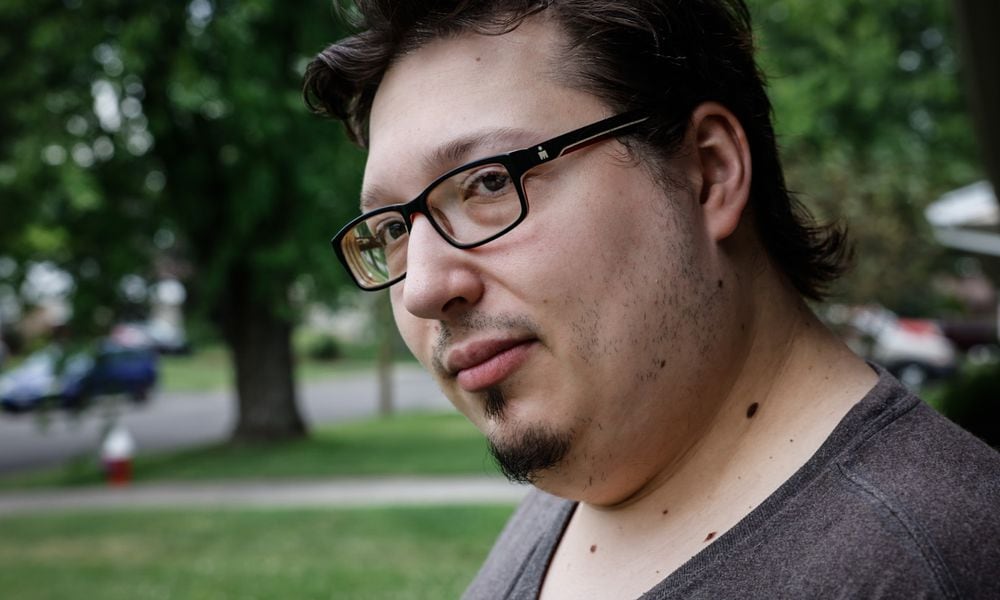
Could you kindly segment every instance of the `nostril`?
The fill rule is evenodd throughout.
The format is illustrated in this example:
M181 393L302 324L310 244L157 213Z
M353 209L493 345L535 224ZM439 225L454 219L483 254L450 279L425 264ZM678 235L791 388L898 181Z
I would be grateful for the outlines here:
M455 297L450 299L446 302L442 308L442 313L448 313L454 311L459 305L469 303L464 297Z

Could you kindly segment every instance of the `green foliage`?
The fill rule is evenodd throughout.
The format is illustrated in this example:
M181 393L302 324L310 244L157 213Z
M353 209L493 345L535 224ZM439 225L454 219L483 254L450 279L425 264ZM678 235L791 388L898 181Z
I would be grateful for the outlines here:
M769 74L777 126L790 189L801 192L800 198L821 218L847 221L857 248L857 266L838 289L843 299L854 302L876 300L903 313L926 313L935 306L927 281L929 272L949 266L942 249L932 240L922 210L942 193L982 177L958 74L957 50L950 6L946 0L889 0L874 3L859 0L819 3L808 0L755 1L764 69Z
M974 367L966 367L961 375L946 385L935 402L938 409L946 416L994 447L1000 448L1000 386L1000 362Z
M88 8L67 9L61 2L5 2L0 14L4 29L0 50L0 132L0 215L0 256L16 259L18 270L0 275L0 296L10 295L25 273L27 261L48 261L75 275L75 297L80 323L107 326L112 311L125 312L130 303L115 284L127 274L147 272L151 254L152 225L145 215L150 196L144 186L141 159L124 150L133 131L130 123L102 121L95 111L95 97L105 97L113 83L98 58L106 58L106 28ZM122 100L129 96L118 86ZM80 17L92 26L81 26Z
M129 275L149 281L165 274L184 275L194 309L218 318L232 301L259 302L292 319L296 307L289 302L290 287L297 283L298 303L327 295L344 283L325 241L354 210L361 154L347 143L338 125L309 116L299 96L305 62L326 43L340 36L324 2L232 1L148 4L109 0L95 2L10 0L0 8L4 33L0 40L0 178L0 256L17 260L15 273L0 273L1 296L17 289L29 262L49 261L72 275L77 333L103 332L111 320L140 311L145 298L128 296L119 283ZM233 273L252 273L251 284L233 291Z
M157 142L157 153L166 170L163 215L176 224L199 271L194 292L206 306L224 307L228 302L260 302L286 315L293 308L288 301L290 287L296 282L309 299L320 291L330 291L343 281L325 243L340 222L354 212L361 153L348 146L337 124L318 120L306 112L299 93L304 65L313 52L338 34L332 22L316 16L326 14L317 3L300 3L296 6L274 1L218 2L200 13L193 2L187 14L165 4L153 13L158 26L146 37L137 37L130 47L140 65L148 56L145 77L150 128ZM251 282L245 289L233 290L233 273L249 274ZM176 50L164 56L164 46Z
M143 598L340 599L392 599L403 600L457 598L473 577L512 508L451 506L426 508L298 510L154 510L26 516L0 519L0 587L8 597L37 599L86 597L110 600Z
M142 299L122 292L121 280L131 275L150 280L167 271L184 276L191 290L192 307L213 318L223 317L234 302L258 302L289 318L308 299L334 299L333 291L345 282L323 241L354 211L362 154L346 143L339 125L308 116L299 95L303 65L325 44L346 34L324 2L279 3L275 0L157 3L7 0L0 9L4 33L0 38L0 213L0 255L17 259L14 273L0 272L0 295L14 293L29 261L50 261L73 275L78 332L102 331L113 318L141 312ZM807 0L758 0L753 3L791 187L822 217L850 221L862 260L841 290L848 300L879 300L905 312L920 311L926 275L945 261L928 235L921 209L942 192L975 179L980 173L960 86L951 12L947 0L901 0L818 3Z
M198 0L182 3L137 3L121 0L9 1L0 11L11 37L1 42L0 138L0 259L16 268L0 267L0 301L17 294L29 263L49 263L70 274L74 322L71 331L82 338L105 333L114 320L145 316L147 284L163 277L180 277L188 287L186 314L215 324L232 352L239 408L234 436L263 438L302 435L288 353L289 334L301 307L313 301L332 300L345 281L325 240L355 211L362 154L348 144L339 125L308 114L299 93L305 65L314 53L340 35L323 2Z
M315 336L309 343L306 350L307 356L313 360L324 361L331 361L341 358L342 354L342 350L338 341L334 336L327 334Z
M219 325L236 358L241 407L273 405L239 413L269 416L238 430L267 437L267 423L285 423L276 435L298 434L289 384L264 390L259 381L281 382L282 373L252 378L264 363L290 376L286 361L260 359L285 355L279 347L302 306L315 300L334 302L346 280L324 241L354 213L363 155L347 143L340 125L308 115L299 92L305 63L324 45L346 33L330 14L328 2L197 0L181 3L139 3L122 0L7 0L0 5L0 300L18 294L29 263L48 262L71 274L76 334L102 334L116 318L141 316L145 305L144 284L166 274L181 277L188 286L188 310ZM926 289L927 274L947 264L924 224L922 208L941 193L980 176L960 86L949 5L946 0L900 0L818 3L808 0L758 0L754 3L790 184L820 216L850 220L861 259L841 290L846 301L878 300L902 313L926 312L935 302ZM268 344L266 353L246 350Z

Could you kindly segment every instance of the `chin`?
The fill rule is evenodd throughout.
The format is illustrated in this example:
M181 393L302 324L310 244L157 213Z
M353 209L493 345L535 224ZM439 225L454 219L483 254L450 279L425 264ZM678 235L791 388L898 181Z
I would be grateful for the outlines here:
M540 424L515 426L507 424L499 424L488 437L490 453L503 473L510 481L520 483L536 483L546 476L560 469L564 464L572 446L572 433L559 431Z

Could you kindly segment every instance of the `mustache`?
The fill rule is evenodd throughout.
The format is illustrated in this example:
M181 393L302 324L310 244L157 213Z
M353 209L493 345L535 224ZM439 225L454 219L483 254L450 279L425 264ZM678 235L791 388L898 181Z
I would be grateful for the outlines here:
M536 323L526 316L520 315L503 314L491 315L473 311L465 313L450 321L440 321L437 337L434 344L431 361L432 367L438 375L445 377L448 373L444 365L445 356L452 343L456 338L461 339L478 332L491 331L516 331L521 334L527 332L537 336L539 329Z

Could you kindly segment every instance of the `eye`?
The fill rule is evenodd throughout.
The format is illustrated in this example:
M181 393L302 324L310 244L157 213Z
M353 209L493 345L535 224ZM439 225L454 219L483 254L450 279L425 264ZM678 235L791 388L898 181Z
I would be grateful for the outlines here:
M504 172L492 172L483 175L478 182L486 191L493 192L499 192L509 183L509 176Z
M401 217L397 217L388 218L376 224L373 229L374 234L376 238L383 247L390 247L408 234L405 223Z
M463 200L471 199L496 198L513 191L511 178L506 169L498 165L492 165L470 172L461 185Z

